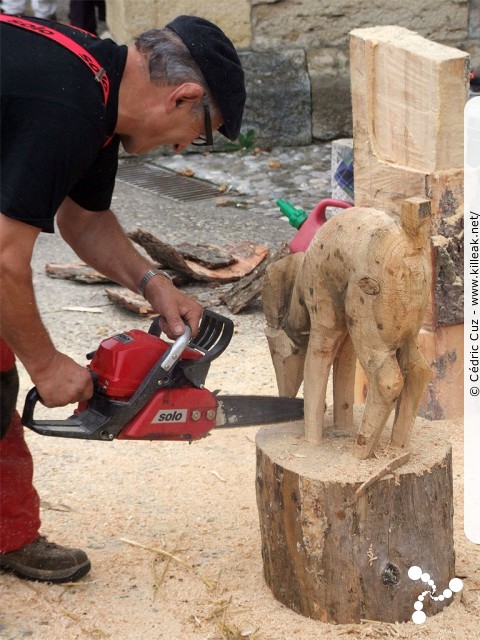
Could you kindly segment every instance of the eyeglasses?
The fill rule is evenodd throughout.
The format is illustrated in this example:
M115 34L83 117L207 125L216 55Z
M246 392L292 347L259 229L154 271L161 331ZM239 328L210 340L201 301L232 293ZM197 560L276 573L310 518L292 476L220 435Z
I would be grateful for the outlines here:
M213 134L211 120L210 112L208 106L204 104L204 114L205 132L205 136L200 136L190 143L195 146L213 146Z

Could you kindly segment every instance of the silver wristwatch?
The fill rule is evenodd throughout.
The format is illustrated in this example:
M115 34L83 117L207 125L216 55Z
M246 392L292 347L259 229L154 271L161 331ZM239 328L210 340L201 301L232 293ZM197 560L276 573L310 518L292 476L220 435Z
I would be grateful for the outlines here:
M143 276L140 281L138 285L138 290L141 295L145 298L145 289L147 284L151 278L157 275L161 275L172 281L171 277L166 271L155 269L149 269Z

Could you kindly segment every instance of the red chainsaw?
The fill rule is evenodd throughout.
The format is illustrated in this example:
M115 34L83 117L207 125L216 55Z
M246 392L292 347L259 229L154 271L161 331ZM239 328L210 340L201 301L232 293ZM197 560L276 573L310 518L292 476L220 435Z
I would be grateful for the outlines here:
M26 396L22 420L24 425L42 435L110 441L116 439L192 441L206 436L213 428L221 426L236 427L303 419L303 399L268 396L222 396L205 388L204 384L211 362L225 350L232 338L234 325L231 320L208 309L204 311L197 336L192 340L190 327L173 343L163 341L157 317L147 332L135 329L115 335L102 341L97 350L86 357L90 360L88 366L94 381L94 394L90 400L79 404L73 415L63 420L34 420L34 410L37 402L42 401L35 387Z

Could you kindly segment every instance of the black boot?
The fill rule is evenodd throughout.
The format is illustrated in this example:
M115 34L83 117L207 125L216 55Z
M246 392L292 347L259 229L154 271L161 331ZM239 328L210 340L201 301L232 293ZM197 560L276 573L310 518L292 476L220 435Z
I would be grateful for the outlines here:
M80 549L65 547L47 541L46 537L39 537L33 542L15 551L0 554L0 567L12 571L20 578L54 583L71 582L78 580L89 572L91 565L87 555Z

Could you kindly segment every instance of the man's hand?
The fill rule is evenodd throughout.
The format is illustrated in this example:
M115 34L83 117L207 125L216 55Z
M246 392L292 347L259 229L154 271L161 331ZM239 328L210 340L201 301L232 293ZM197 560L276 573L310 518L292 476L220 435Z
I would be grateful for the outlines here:
M79 365L69 357L57 351L52 359L46 367L32 376L32 380L36 387L41 399L42 403L49 408L56 407L89 399L93 393L93 384L91 376L87 368Z
M175 339L184 333L186 323L190 328L194 337L197 333L203 310L201 305L181 291L176 288L166 277L159 274L151 278L145 289L145 296L152 306L153 310L160 315L159 322L161 330L171 339Z

